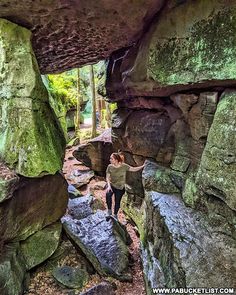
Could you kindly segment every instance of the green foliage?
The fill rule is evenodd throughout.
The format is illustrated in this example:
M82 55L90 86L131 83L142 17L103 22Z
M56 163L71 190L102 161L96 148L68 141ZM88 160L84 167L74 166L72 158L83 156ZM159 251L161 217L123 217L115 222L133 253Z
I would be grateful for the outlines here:
M110 110L112 114L117 108L117 103L110 103Z
M77 91L77 75L76 70L72 70L67 72L55 75L48 75L49 85L49 90L51 93L53 97L62 102L66 109L70 109L76 105Z
M77 71L78 70L74 69L60 74L48 75L48 89L51 94L57 101L62 103L65 107L68 110L76 106L77 98ZM80 69L80 81L81 101L82 112L86 104L85 113L91 113L91 103L89 103L91 95L89 70L89 66L85 66ZM94 65L95 81L95 85L98 85L100 83L104 83L105 79L104 62L102 61Z

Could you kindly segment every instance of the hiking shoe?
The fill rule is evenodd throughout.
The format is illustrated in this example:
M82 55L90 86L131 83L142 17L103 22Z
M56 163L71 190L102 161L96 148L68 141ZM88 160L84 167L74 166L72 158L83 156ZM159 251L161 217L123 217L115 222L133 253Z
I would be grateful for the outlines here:
M105 217L106 221L108 221L114 217L112 215L108 215Z

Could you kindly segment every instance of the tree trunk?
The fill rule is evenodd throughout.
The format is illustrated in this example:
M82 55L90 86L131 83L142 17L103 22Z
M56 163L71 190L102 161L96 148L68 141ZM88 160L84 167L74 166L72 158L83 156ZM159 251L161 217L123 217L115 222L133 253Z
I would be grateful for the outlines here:
M100 127L102 124L102 118L103 120L102 116L102 112L101 97L99 96L97 96L96 101L97 106L97 110L98 118L97 123L99 122Z
M81 102L80 85L80 70L78 67L77 72L77 105L76 112L75 129L75 136L79 144L80 140L80 108Z
M105 121L106 119L106 124L107 126L105 127L110 128L111 126L111 114L110 105L109 103L105 101L106 111L106 116Z
M93 138L96 137L96 102L95 91L95 87L94 72L93 65L90 65L90 83L92 99L92 133L91 137Z

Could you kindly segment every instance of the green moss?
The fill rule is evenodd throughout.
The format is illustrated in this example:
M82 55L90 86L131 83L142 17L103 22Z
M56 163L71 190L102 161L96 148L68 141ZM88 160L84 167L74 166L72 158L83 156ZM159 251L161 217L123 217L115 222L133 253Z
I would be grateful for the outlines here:
M1 294L5 295L9 295L22 294L23 292L23 283L25 276L26 269L25 268L24 259L21 252L20 253L20 248L18 243L11 243L7 245L6 244L2 250L1 248L0 267L0 286Z
M208 136L207 143L204 150L196 179L197 183L205 193L209 194L221 199L232 209L236 209L235 176L236 178L236 132L235 134L236 126L236 108L235 106L236 92L232 91L227 91L222 96L217 108Z
M196 185L194 177L191 177L190 175L190 177L186 179L185 185L183 190L182 195L184 202L189 206L194 208L197 204L199 199L199 195L197 185Z
M134 222L137 226L140 237L140 241L144 242L145 240L146 233L144 226L145 215L144 208L138 208L132 205L127 203L127 195L122 198L122 209L129 218L134 221Z
M11 193L12 189L16 183L17 181L17 177L16 177L6 180L0 178L0 203L5 200L11 197Z
M20 107L15 99L13 99L1 104L0 100L0 106L5 114L2 117L2 123L0 127L0 155L9 166L17 171L19 174L30 177L39 175L43 173L48 173L52 174L61 169L62 161L64 153L64 137L48 104L45 103L33 102L29 99L24 100L31 106Z
M224 9L216 13L212 12L212 15L207 18L197 21L191 26L192 18L196 18L200 11L188 15L188 6L186 5L185 9L179 11L173 16L168 16L175 18L176 23L173 25L168 21L160 28L156 36L153 37L149 52L148 63L148 76L163 85L186 84L190 82L198 82L204 80L213 80L235 79L236 73L236 66L235 62L236 58L236 8L234 7ZM182 34L172 33L176 30L181 30L181 18L178 16L183 13L186 14L186 22ZM164 33L164 28L169 25L170 35ZM209 9L205 3L201 10ZM210 3L212 11L215 3ZM165 36L163 39L162 34Z
M62 227L60 223L56 223L43 229L43 230L37 232L31 236L21 243L21 247L22 253L26 263L25 263L27 270L28 270L38 265L44 261L54 253L58 246L60 238Z
M47 91L42 81L35 56L32 50L31 43L31 33L27 30L0 18L0 46L1 50L0 57L0 156L10 168L15 169L17 173L25 176L32 177L47 174L54 174L61 169L64 154L65 140L62 130L58 122L54 112L49 105L49 100Z

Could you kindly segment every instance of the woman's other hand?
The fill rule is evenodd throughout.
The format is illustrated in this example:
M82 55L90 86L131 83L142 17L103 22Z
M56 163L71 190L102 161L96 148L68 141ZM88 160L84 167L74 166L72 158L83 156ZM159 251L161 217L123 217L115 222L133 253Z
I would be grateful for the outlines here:
M109 183L107 186L106 192L108 192L112 191L112 189Z

